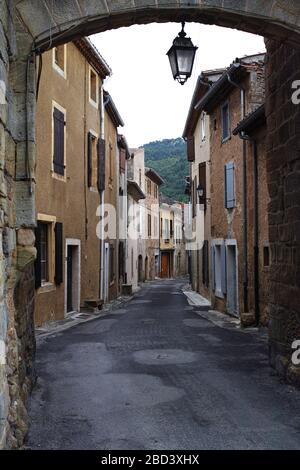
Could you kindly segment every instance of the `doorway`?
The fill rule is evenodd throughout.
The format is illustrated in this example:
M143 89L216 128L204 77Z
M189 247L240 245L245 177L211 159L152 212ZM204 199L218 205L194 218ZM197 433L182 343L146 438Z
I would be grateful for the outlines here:
M66 245L65 282L65 314L73 312L80 312L80 240L70 239L66 239Z
M149 270L148 262L148 257L146 257L145 260L145 280L148 280L149 278L148 268Z
M170 276L170 254L165 252L161 254L161 277L164 278L169 278Z
M138 283L144 282L143 281L143 260L142 255L139 255L138 260Z
M227 245L227 309L228 313L235 316L239 317L238 300L238 285L237 262L237 249L236 242L229 242Z

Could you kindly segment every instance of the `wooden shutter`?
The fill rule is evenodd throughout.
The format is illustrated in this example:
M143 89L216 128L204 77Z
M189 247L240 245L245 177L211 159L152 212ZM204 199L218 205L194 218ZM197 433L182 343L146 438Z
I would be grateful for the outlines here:
M190 162L194 162L195 160L195 141L194 136L191 136L187 138L187 153L188 161Z
M37 252L37 254L35 262L35 287L36 289L40 288L42 283L41 278L41 224L38 222L37 226L35 230L35 240L36 238L35 244Z
M105 190L105 154L106 150L105 141L104 139L100 139L99 138L97 147L98 163L97 179L98 191L101 192Z
M235 195L234 174L234 163L229 163L225 165L225 206L227 209L231 209L235 207Z
M120 171L125 172L126 166L126 152L125 150L121 148L119 152L120 166Z
M64 114L56 108L54 108L53 116L54 134L54 151L53 160L54 172L58 174L63 176L65 168L64 162L65 140L65 121Z
M199 164L199 185L204 189L204 193L202 198L200 201L201 204L204 205L204 209L206 210L207 195L206 176L206 162L204 162Z
M197 213L197 178L195 177L192 183L192 216L193 218L196 217Z
M92 170L93 166L92 157L93 135L89 132L88 134L87 153L87 181L88 187L91 187L92 185Z
M56 285L60 285L63 281L63 224L58 222L55 225L55 283Z
M207 240L205 240L203 245L202 252L202 279L203 283L207 288L209 285L209 244Z
M212 289L215 293L216 286L215 279L215 247L213 244L211 247L211 266L212 284Z
M227 292L227 278L226 259L226 247L223 243L223 245L221 245L221 284L222 292L225 296Z

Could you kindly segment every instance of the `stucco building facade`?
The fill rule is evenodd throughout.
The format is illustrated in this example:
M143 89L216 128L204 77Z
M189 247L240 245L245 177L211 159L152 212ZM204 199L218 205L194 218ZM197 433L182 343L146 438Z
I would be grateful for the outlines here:
M159 263L160 257L159 234L159 205L160 187L164 182L157 172L149 168L145 168L145 183L146 197L145 202L146 216L145 220L146 224L146 236L145 247L146 251L145 256L145 280L153 280L157 277L159 277Z
M249 150L247 155L247 141L233 134L233 130L237 127L238 123L262 105L265 98L265 83L264 64L265 56L261 54L236 60L207 91L196 105L198 112L205 112L210 118L210 139L209 150L211 163L210 175L211 233L210 268L210 293L213 308L240 317L243 324L266 323L268 315L263 300L260 309L263 313L260 319L255 311L255 303L253 275L253 256L254 250L252 225L253 221L253 166L251 162L252 156ZM260 223L260 253L265 253L265 261L260 261L257 269L261 269L261 278L267 279L267 266L262 265L267 259L268 241L267 228L268 224L267 215L268 195L264 163L264 148L258 176L258 185L261 195L257 209ZM194 201L196 198L196 184L192 189ZM261 300L265 295L265 288L262 287Z

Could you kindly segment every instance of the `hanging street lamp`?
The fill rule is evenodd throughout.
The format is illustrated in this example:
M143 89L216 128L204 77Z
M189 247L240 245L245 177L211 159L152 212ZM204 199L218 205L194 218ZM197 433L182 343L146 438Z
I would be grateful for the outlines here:
M172 46L167 54L169 58L171 68L174 80L177 80L183 86L191 76L194 63L195 55L198 48L194 46L190 38L187 38L184 30L185 22L182 22L182 30L174 40Z

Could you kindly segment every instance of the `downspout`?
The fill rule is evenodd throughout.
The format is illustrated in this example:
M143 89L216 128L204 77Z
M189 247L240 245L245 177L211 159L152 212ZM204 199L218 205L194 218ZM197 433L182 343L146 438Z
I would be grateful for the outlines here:
M104 243L104 189L100 194L100 220L101 225L100 229L101 233L100 238L100 289L99 295L100 299L104 301ZM103 86L103 82L100 88L100 138L104 140L105 139L104 116L104 107Z
M254 263L254 294L255 314L256 326L258 326L260 322L259 282L259 231L258 208L258 152L257 141L253 139L244 133L240 131L239 135L242 140L251 142L253 146L253 209L254 213L253 230L254 241L253 245Z
M244 255L243 266L243 282L244 312L248 313L249 308L248 295L248 208L247 195L248 191L247 174L246 142L243 138L242 158L243 180L243 186L242 190L243 198L243 251ZM245 89L240 85L234 82L231 78L229 74L227 74L228 82L240 90L241 112L241 121L245 118L246 113L245 98Z
M104 233L105 235L104 228L104 217L105 213L104 209L105 199L105 190L103 190L100 195L100 207L101 229L100 252L101 265L100 263L100 299L105 301L104 296L104 260L105 246ZM104 97L103 88L104 84L102 81L102 85L100 88L100 138L105 140L105 106L109 103L110 97L104 102Z

